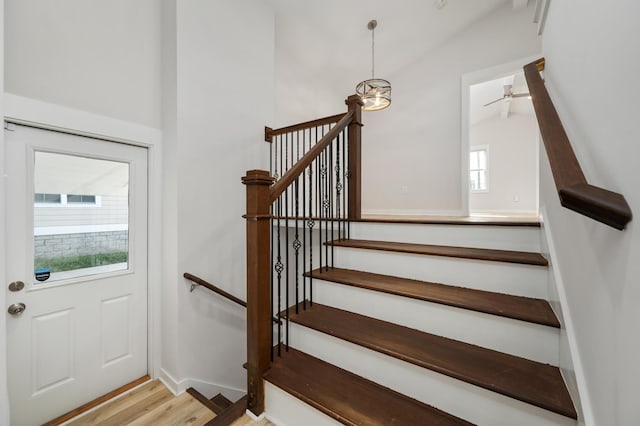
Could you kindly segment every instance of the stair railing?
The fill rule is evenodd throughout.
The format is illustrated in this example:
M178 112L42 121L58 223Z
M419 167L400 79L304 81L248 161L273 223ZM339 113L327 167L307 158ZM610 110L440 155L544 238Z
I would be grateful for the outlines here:
M628 222L632 219L632 212L623 195L589 184L576 157L558 114L552 102L540 73L544 70L545 60L542 58L524 66L524 71L540 130L551 168L561 205L619 230L623 230Z
M270 171L250 170L241 180L246 187L247 283L247 373L248 407L257 417L264 411L264 388L263 375L276 355L280 356L289 349L289 311L296 312L313 304L313 280L303 276L305 269L326 268L333 263L333 252L325 242L335 239L348 238L350 233L350 219L360 219L361 151L361 99L353 94L345 101L349 108L346 113L279 129L265 128L265 140L271 143ZM270 319L275 316L285 320L273 325Z

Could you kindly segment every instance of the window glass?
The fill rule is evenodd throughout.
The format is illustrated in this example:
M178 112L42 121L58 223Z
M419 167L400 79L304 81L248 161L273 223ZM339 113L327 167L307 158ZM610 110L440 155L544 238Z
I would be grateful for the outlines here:
M129 255L129 163L36 151L34 173L34 283L41 283L128 269ZM101 203L95 203L99 196ZM63 208L52 204L67 206Z
M487 180L487 149L485 148L470 150L470 179L469 179L471 191L488 191Z

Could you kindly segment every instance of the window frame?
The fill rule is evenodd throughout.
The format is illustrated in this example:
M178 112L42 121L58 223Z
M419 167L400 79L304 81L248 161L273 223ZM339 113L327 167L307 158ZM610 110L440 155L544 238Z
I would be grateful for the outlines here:
M489 182L489 172L490 168L489 155L489 145L475 145L470 147L469 154L468 166L469 170L469 189L470 193L488 193L490 189ZM472 169L470 161L472 151L473 152L478 152L483 150L485 153L485 168ZM480 171L484 171L485 177L485 188L479 189L475 189L471 188L471 173Z

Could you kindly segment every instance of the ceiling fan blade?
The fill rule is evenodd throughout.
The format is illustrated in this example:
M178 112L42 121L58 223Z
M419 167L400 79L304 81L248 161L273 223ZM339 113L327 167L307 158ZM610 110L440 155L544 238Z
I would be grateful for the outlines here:
M501 101L505 99L505 97L504 97L497 99L488 103L482 106L484 106L485 107L490 105Z

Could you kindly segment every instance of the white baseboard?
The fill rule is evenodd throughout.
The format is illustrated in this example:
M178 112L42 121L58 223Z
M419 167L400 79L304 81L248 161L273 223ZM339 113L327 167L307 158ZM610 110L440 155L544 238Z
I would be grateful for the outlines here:
M462 217L467 215L461 209L457 210L436 210L402 209L362 209L362 215L379 215L402 216L460 216Z
M557 253L552 236L551 224L547 221L548 216L545 207L542 207L540 213L543 244L543 251L549 250L543 255L548 256L550 277L549 283L555 282L555 288L549 288L549 300L561 324L560 343L560 348L568 348L571 365L563 365L563 358L562 353L559 354L561 364L560 369L577 412L579 424L595 425L594 418L589 401L589 396L581 360L577 349L577 345L572 318L567 301L566 291L558 262Z
M221 393L230 400L235 402L247 393L245 390L240 389L221 384L208 382L196 379L189 378L183 379L178 381L165 370L161 368L159 379L175 396L181 394L191 387L197 390L205 396L210 397Z

